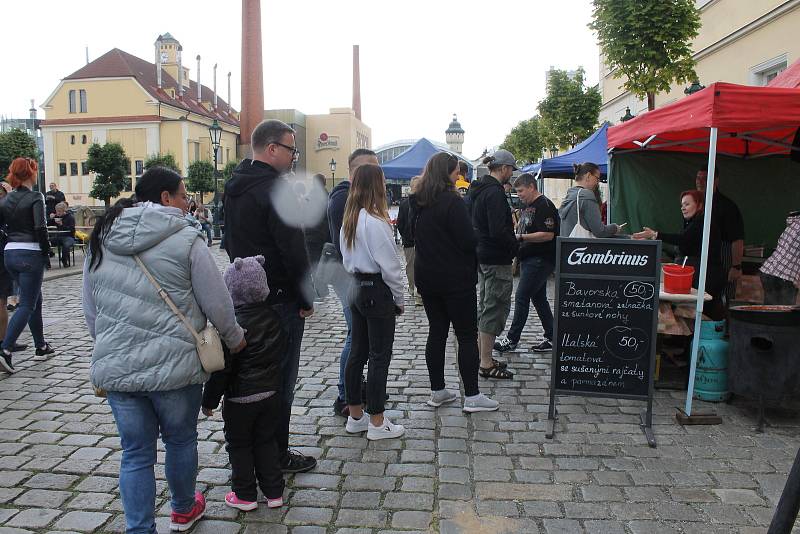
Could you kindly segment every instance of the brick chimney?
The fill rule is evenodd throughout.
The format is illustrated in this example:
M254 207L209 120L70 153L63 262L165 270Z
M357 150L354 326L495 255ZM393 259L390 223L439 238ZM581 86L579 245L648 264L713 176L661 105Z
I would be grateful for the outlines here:
M353 102L352 106L357 119L361 120L361 105L360 82L359 48L359 45L353 45L353 88L352 93Z
M264 98L262 52L261 19L260 0L242 0L242 62L241 67L242 79L241 84L240 139L243 152L242 157L249 149L253 130L264 119Z
M216 83L217 77L217 64L215 63L213 67L213 109L216 110L218 102L217 93L217 87Z

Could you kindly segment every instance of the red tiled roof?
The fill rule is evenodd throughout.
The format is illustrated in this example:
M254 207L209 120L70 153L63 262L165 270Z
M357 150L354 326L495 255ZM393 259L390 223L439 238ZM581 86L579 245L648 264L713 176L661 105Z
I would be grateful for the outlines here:
M218 95L218 106L216 110L210 111L197 101L197 83L193 80L189 80L189 87L184 89L183 97L178 99L177 92L177 81L162 68L162 89L157 88L156 65L116 48L108 52L65 78L67 80L114 77L134 77L151 96L163 103L239 127L239 122L234 115L227 112L228 104ZM213 91L204 85L201 85L202 100L213 103ZM166 90L170 88L175 89L176 98L172 98Z
M100 117L80 117L61 119L53 119L41 121L41 125L46 126L84 124L122 123L129 122L146 122L161 121L162 117L155 115L140 115L136 116L122 116Z

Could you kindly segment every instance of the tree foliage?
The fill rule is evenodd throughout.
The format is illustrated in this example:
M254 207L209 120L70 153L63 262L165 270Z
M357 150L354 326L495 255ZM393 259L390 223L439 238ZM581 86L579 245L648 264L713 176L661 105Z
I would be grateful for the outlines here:
M145 171L151 168L151 167L160 166L168 168L180 174L181 171L175 159L174 155L170 153L164 154L158 154L152 155L145 160L144 165L144 169Z
M530 119L524 120L517 124L506 137L500 148L510 151L518 161L537 162L541 157L545 145L542 139L540 120L539 116L535 116Z
M87 166L89 171L96 173L89 196L104 202L107 209L110 205L110 199L118 197L121 193L130 187L130 160L126 157L123 147L117 143L107 143L101 146L97 143L93 143L88 150Z
M585 72L581 66L572 77L564 70L552 70L547 88L547 95L538 105L541 118L541 137L546 147L573 147L592 133L597 125L602 98L597 87L586 87L584 82Z
M222 174L224 181L229 180L232 176L233 172L240 162L237 160L232 160L227 163L223 169Z
M698 35L701 23L695 0L593 0L593 20L588 27L597 32L599 43L607 65L611 69L615 69L614 78L626 77L623 87L640 98L647 97L649 110L654 109L655 92L669 91L672 82L683 83L695 80L694 61L692 55L691 40Z
M18 157L27 157L38 161L38 149L35 140L25 131L18 129L12 129L8 131L0 133L0 179L4 178L12 161Z
M189 191L202 194L214 191L214 166L210 161L198 160L189 165L186 183L186 189Z

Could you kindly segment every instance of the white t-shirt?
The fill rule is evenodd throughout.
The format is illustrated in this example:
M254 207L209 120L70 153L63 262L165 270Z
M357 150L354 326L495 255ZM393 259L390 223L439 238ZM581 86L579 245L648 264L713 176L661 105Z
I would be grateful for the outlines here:
M345 270L350 273L374 274L379 273L391 291L396 305L403 305L404 299L404 284L402 278L402 266L390 224L385 221L369 214L362 208L359 215L354 244L352 249L347 247L343 226L340 235L341 251Z

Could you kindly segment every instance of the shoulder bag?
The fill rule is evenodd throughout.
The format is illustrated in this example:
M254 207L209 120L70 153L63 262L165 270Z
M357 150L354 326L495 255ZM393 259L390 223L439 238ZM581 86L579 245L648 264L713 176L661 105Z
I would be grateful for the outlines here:
M569 237L573 238L577 238L590 239L595 237L591 232L583 227L581 223L580 212L580 196L581 191L579 189L577 197L577 222L570 234Z
M185 316L180 311L166 292L153 277L137 254L133 256L135 260L153 286L155 287L159 295L173 312L183 323L196 340L196 347L199 359L204 370L209 373L221 370L225 368L224 352L221 340L218 332L210 323L198 333Z

